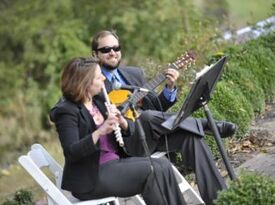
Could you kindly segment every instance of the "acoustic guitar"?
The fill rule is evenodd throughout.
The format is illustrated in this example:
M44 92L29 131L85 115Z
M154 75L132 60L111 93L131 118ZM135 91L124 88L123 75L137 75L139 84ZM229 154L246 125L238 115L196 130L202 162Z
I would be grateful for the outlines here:
M163 82L164 82L166 78L165 76L165 72L168 68L172 68L177 70L182 69L186 69L191 65L195 63L195 57L194 53L190 52L187 52L176 59L173 63L169 63L162 72L145 84L142 87L152 91L157 87ZM131 91L125 90L112 90L108 95L112 103L119 107L120 111L121 110L125 109L125 106L129 106L127 101L131 95L131 102L135 105L137 105L147 94L147 92L136 92L132 95ZM130 119L135 120L134 114L132 112L128 107L126 113L125 111L125 116Z

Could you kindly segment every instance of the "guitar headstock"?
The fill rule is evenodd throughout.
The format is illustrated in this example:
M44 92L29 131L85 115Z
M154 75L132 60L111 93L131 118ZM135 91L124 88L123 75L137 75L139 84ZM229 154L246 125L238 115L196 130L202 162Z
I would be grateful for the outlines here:
M187 68L190 66L195 64L195 53L190 51L188 52L186 52L180 56L172 63L168 64L168 67L174 68L174 69L178 70L182 68L186 69Z

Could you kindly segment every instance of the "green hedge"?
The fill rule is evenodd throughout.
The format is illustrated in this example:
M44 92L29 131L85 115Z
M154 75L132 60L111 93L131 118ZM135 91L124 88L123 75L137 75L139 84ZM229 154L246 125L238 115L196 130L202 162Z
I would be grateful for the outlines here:
M264 110L265 102L265 98L264 91L260 85L259 81L255 76L252 71L241 66L239 62L234 61L228 63L228 66L226 66L225 73L225 77L224 77L229 84L236 89L240 89L242 93L250 103L255 114L259 114Z
M229 188L226 190L219 193L218 197L215 201L215 205L271 205L275 205L275 181L270 177L251 172L245 172L243 171L237 179L229 183Z
M213 99L210 103L216 108L218 112L224 114L222 115L226 117L226 120L230 121L237 124L239 128L238 129L238 133L236 133L240 136L243 135L248 131L250 123L253 117L253 112L251 104L243 94L240 89L235 88L229 83L225 81L221 81L223 82L218 83L214 95Z
M224 52L219 52L219 56L223 53L229 57L225 67L224 72L221 79L218 83L209 105L211 111L215 119L232 121L238 125L237 137L244 137L249 130L250 126L252 120L264 111L265 103L273 100L275 92L275 57L274 53L275 49L275 34L274 32L262 37L241 45L228 45L224 48ZM186 95L179 95L182 96L172 110L177 111L180 107ZM202 108L193 114L194 117L205 117ZM209 62L218 59L217 55L211 55ZM189 89L185 87L183 93L187 93Z
M238 130L235 136L238 138L244 137L249 131L252 120L264 111L265 103L272 100L274 98L275 86L275 34L274 32L266 36L251 41L242 45L228 45L224 48L224 52L219 52L218 55L212 55L209 59L209 63L218 60L221 56L226 55L229 57L225 67L224 72L215 90L209 103L209 107L215 120L226 120L237 124ZM182 93L178 96L182 96L171 110L175 111L179 110L187 93L190 92L186 85L182 90ZM216 144L212 136L206 138L214 156L218 156L219 154ZM193 114L193 117L199 118L206 117L202 109L200 109Z
M275 91L275 54L274 56L275 48L275 32L259 38L242 45L229 45L225 48L223 53L229 57L224 70L222 77L217 86L213 95L213 99L210 101L209 106L215 119L222 120L228 120L237 124L239 128L236 136L239 137L245 136L249 129L252 120L264 111L265 103L273 100ZM201 110L193 116L199 117L204 116ZM213 61L213 56L211 58Z
M222 112L228 119L232 119L232 121L237 123L239 127L239 134L243 134L247 131L252 119L262 113L265 107L265 103L273 100L275 91L275 57L274 53L275 49L275 32L251 41L243 45L228 46L225 50L225 54L229 55L229 60L225 68L225 71L222 78L222 81L227 83L229 90L226 92L235 92L237 101L243 101L242 106L238 108L232 108L240 111L235 113L235 117L231 115L230 110L234 104L230 103L230 107L224 107ZM220 97L214 96L223 102L220 95ZM235 104L239 107L239 102ZM219 106L218 103L214 106ZM244 113L246 110L247 114Z
M240 85L242 80L244 85L248 81L244 79L249 79L255 84L254 88L257 87L260 89L262 89L265 95L265 99L270 101L274 97L275 87L275 66L274 43L275 42L271 43L272 40L275 41L275 34L274 32L269 35L262 37L256 40L253 40L242 46L238 46L234 48L230 47L226 49L231 57L230 62L235 67L234 71L230 73L226 72L226 74L232 80ZM245 73L238 73L237 70L240 69ZM259 91L254 93L254 95L257 95Z

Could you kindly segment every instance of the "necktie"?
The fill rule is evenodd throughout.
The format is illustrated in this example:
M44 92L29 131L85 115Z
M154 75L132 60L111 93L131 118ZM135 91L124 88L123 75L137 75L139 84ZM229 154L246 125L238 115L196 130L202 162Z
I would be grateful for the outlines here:
M111 80L112 84L120 83L119 82L119 80L115 74L113 74Z
M121 85L120 81L116 75L114 75L116 74L112 75L111 81L113 88L117 88L120 84Z

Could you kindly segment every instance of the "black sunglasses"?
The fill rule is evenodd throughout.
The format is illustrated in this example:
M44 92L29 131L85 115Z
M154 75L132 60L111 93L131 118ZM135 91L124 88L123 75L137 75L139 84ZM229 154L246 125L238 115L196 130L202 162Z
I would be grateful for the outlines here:
M114 52L118 52L122 49L121 48L120 46L115 46L111 47L105 46L107 47L98 48L97 51L100 51L102 53L108 53L112 51L110 50L116 51Z

